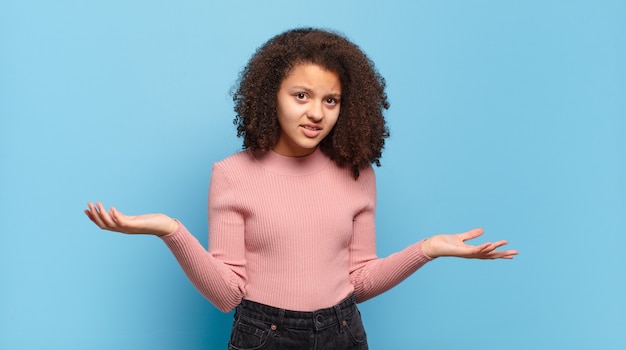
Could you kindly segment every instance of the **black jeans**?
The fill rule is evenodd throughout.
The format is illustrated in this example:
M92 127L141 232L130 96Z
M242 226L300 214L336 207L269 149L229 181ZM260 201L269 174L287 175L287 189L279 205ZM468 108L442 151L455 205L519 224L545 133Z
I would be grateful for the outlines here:
M361 319L360 313L356 305L355 299L352 295L333 307L311 312L304 312L285 310L246 300L242 301L236 309L233 327L229 344L229 350L276 349L308 349L312 350L327 349L368 349L366 334Z

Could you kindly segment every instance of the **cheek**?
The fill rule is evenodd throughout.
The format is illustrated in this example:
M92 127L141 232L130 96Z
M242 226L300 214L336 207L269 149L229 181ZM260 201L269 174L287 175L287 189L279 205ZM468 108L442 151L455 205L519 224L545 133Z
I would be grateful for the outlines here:
M289 110L284 107L286 106L282 105L279 105L276 112L276 117L281 127L283 127L289 120Z
M278 104L277 111L277 115L280 120L286 121L299 119L305 111L303 107L298 105L297 103L292 103L284 102Z
M331 124L333 128L334 127L338 120L340 115L339 111L332 113L328 119L330 126Z

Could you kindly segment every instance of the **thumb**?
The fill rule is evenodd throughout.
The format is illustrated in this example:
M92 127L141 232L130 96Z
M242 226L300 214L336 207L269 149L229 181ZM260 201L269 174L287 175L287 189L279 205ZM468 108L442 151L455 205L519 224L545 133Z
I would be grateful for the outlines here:
M476 228L469 231L460 234L463 242L476 238L480 236L484 233L484 230L481 228Z

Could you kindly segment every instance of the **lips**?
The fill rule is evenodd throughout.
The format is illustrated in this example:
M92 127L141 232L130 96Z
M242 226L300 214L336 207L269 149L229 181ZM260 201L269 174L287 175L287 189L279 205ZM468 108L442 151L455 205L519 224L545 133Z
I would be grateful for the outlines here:
M317 137L321 132L322 128L316 125L307 124L299 126L302 128L302 129L305 136L312 138Z

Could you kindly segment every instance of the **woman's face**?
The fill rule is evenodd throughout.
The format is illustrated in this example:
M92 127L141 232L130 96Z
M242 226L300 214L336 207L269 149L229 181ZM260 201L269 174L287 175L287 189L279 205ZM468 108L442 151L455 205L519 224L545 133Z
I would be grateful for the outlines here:
M285 156L296 157L305 156L315 151L320 142L330 133L338 118L340 110L341 86L338 75L315 64L304 63L295 66L286 76L280 86L277 97L277 116L281 130L278 141L273 149L277 153Z

